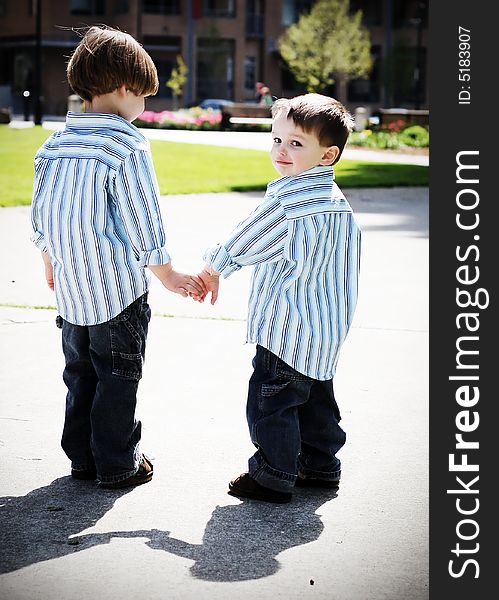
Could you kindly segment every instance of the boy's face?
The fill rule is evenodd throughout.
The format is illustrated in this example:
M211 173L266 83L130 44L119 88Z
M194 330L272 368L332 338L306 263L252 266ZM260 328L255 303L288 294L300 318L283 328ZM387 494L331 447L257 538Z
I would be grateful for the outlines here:
M287 114L282 110L274 119L272 128L273 144L271 151L272 162L277 171L284 176L293 176L319 165L331 165L339 152L338 146L325 147L320 145L319 141L315 134L306 132L295 124L291 118L287 119Z

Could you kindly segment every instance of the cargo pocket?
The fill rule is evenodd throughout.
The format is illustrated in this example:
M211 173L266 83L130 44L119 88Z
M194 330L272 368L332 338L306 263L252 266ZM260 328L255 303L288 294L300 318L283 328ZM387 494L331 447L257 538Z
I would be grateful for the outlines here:
M262 383L260 387L259 402L259 409L264 413L273 412L279 408L281 404L286 403L286 394L282 397L281 393L285 391L289 384L289 382L275 383L276 384L266 383Z
M116 376L137 381L141 379L142 375L142 351L145 340L141 334L133 324L131 307L127 307L123 312L110 321L110 329L112 360L112 373Z

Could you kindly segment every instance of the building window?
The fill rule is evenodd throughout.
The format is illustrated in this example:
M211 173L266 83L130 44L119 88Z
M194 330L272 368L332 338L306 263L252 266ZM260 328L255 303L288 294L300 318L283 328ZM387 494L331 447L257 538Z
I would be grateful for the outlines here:
M198 38L197 69L197 96L200 100L208 98L214 98L233 99L234 95L234 82L233 78L234 62L234 40L230 39Z
M235 0L203 0L203 16L212 17L234 18L236 16L235 7Z
M287 27L297 22L301 14L310 10L313 4L313 0L284 0L282 7L282 25Z
M173 97L171 89L166 84L170 78L172 70L176 65L176 58L174 57L159 58L159 56L153 52L151 52L151 56L153 59L157 69L159 84L158 93L152 98L170 99Z
M172 69L177 65L176 59L177 55L181 54L182 45L182 41L180 37L170 36L144 36L143 41L144 47L151 56L156 66L159 80L159 88L157 93L153 98L158 98L167 99L172 98L172 93L170 88L165 84L170 78Z
M80 15L101 15L105 14L105 0L70 0L70 10L71 14Z
M248 90L254 90L255 85L256 81L256 58L253 56L245 56L244 66L245 88Z
M180 0L144 0L143 5L143 12L153 14L179 15L181 13Z
M252 38L263 38L264 34L264 6L261 0L247 0L246 6L245 27L246 36Z
M2 17L6 16L7 12L7 0L0 0L0 17Z
M144 35L143 42L144 46L147 51L152 50L158 50L167 52L171 52L176 54L181 53L181 38L176 36L158 36Z

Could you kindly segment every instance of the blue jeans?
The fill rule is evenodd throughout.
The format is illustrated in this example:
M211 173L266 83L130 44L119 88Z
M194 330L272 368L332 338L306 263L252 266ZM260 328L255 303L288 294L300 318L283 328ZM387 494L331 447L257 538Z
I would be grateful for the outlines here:
M74 325L58 317L58 324L62 329L62 343L65 360L63 378L68 390L66 401L65 420L61 444L74 469L96 469L98 481L113 482L125 479L136 472L141 458L139 443L141 436L141 423L135 419L138 383L141 377L147 333L151 312L145 294L108 322L90 326Z
M257 345L253 365L254 371L250 379L247 406L247 419L252 441L258 450L249 460L249 473L259 484L275 490L286 492L292 491L298 471L302 476L326 479L339 479L342 465L336 455L346 441L346 435L339 425L341 417L334 395L332 380L323 381L315 380L298 372L265 348Z

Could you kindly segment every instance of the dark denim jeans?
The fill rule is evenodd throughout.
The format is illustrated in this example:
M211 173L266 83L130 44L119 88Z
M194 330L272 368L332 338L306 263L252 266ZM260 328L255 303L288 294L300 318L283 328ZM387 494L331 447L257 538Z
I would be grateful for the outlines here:
M288 492L292 491L298 471L302 476L326 479L339 479L342 465L336 455L345 442L346 435L339 425L341 417L334 395L332 380L318 381L299 373L265 348L258 345L253 363L254 371L250 379L247 406L247 418L252 442L259 449L249 460L249 473L258 483L274 490Z
M58 323L62 330L62 341L65 363L63 378L67 388L65 420L61 444L74 469L89 469L96 468L98 481L111 482L123 480L136 472L141 456L139 445L141 434L141 423L135 419L138 383L141 378L147 332L151 313L145 293L111 321L91 326L74 325L58 317Z

